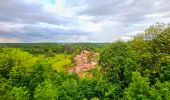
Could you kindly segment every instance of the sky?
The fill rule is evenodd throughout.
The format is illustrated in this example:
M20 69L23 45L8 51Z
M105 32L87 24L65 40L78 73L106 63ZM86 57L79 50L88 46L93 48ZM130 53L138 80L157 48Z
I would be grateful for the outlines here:
M148 27L158 22L169 23L170 21L170 0L0 0L0 43L26 43L49 42L112 42L118 40L124 40L126 41L132 39L133 36L143 31Z

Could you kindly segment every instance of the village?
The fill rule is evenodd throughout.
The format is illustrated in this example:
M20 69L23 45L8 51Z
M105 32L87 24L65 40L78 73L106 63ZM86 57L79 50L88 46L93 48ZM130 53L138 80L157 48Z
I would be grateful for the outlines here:
M82 72L85 72L95 68L96 64L97 66L97 61L98 53L90 53L89 51L85 50L83 50L78 56L77 54L75 58L74 59L74 60L76 64L76 66L74 67L69 67L68 70L69 73L77 73L80 77L82 74Z

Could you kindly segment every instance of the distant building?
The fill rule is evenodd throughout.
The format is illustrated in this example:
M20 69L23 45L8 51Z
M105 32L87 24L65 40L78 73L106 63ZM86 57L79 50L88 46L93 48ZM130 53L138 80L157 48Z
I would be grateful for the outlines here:
M71 73L76 72L74 73L78 73L90 70L90 69L94 69L96 64L97 64L97 58L98 54L96 53L93 54L90 62L89 63L90 52L86 50L83 50L78 56L77 54L75 58L74 59L74 60L76 64L76 65L77 66L68 68L68 72Z

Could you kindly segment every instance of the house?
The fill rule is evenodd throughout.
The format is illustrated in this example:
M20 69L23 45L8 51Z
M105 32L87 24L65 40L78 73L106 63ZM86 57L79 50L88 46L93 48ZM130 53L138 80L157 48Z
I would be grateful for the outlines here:
M84 50L78 55L76 55L76 58L75 56L74 60L76 64L76 65L77 66L68 68L68 72L71 73L75 72L76 73L84 72L90 70L90 69L94 69L96 64L97 64L97 55L95 52L92 57L92 61L90 63L89 60L90 52L86 50Z

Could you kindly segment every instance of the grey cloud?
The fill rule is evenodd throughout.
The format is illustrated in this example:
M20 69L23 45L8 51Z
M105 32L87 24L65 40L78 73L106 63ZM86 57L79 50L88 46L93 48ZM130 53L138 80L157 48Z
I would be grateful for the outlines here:
M12 38L16 38L20 40L22 42L26 42L46 40L46 41L48 40L52 41L50 40L55 40L55 42L59 42L61 40L65 40L66 42L69 38L70 41L69 37L71 38L72 36L76 37L75 36L79 37L86 36L90 34L91 33L80 30L77 29L77 30L74 29L66 30L58 28L50 27L33 26L29 25L25 25L24 27L20 28L21 29L16 32L16 31L5 32L1 32L1 28L0 31L0 37ZM67 37L67 39L62 38L61 38L62 36Z
M28 42L37 41L46 40L50 41L55 40L56 42L62 39L68 41L66 40L70 38L69 37L76 36L84 36L89 34L91 33L82 30L76 29L65 29L53 27L48 26L48 24L56 26L59 25L66 26L76 22L77 21L71 18L66 18L56 14L58 13L54 13L47 11L44 10L43 5L36 3L27 3L26 1L22 0L1 0L0 3L0 38L15 38L22 42ZM47 23L47 24L47 25L42 27L39 23ZM67 36L68 38L66 39L63 38ZM61 37L61 39L58 38Z
M158 21L170 22L170 15L170 8L169 3L170 5L170 0L60 0L64 2L64 6L67 10L69 9L73 14L71 18L61 16L56 13L47 11L44 9L44 5L36 3L29 3L24 0L0 0L0 37L7 38L13 38L18 39L23 42L40 41L72 41L97 41L102 42L113 41L121 38L126 40L129 36L129 33L132 33L136 31L142 31L148 26L153 24ZM99 30L95 31L91 27L90 31L92 32L87 32L86 29L89 28L88 25L97 25L100 24ZM40 26L41 22L47 24L46 26ZM84 16L85 20L79 17ZM63 27L56 27L61 25ZM88 24L92 22L94 24ZM41 2L41 0L37 1ZM64 11L63 14L64 16Z
M92 18L88 20L95 23L103 23L102 31L99 32L102 32L95 36L101 36L97 38L100 38L101 40L110 41L108 40L112 41L116 40L122 37L124 37L123 39L125 39L125 37L128 37L128 33L131 33L135 31L144 31L144 29L158 21L163 21L167 23L170 21L169 17L169 13L170 5L169 7L170 1L170 0L89 0L91 1L83 0L79 0L81 3L72 4L73 8L75 6L79 6L76 8L81 8L82 6L82 9L77 10L76 14L79 16L83 15L86 16L92 16ZM115 23L118 25L112 24L108 24L108 22L111 23ZM150 16L151 16L151 18L147 17ZM74 1L76 0L72 0L70 1ZM138 26L135 25L139 24L138 25ZM157 16L152 16L155 15Z
M0 7L0 21L3 22L10 22L19 23L34 24L38 23L42 22L40 23L58 24L64 24L69 22L70 20L70 19L62 17L54 13L51 13L44 10L42 5L38 4L28 3L24 2L24 0L1 0Z
M151 14L157 13L160 12L166 12L170 9L169 7L170 1L168 0L131 0L89 0L91 1L83 0L79 0L85 5L87 6L80 10L78 10L77 15L82 15L93 16L97 18L91 19L95 22L99 22L107 20L116 21L118 21L124 23L134 24L134 23L147 20L146 15ZM74 6L79 4L80 3L73 5L72 3L72 6ZM83 5L79 5L80 7ZM71 0L74 1L76 0ZM81 2L80 4L82 4Z

